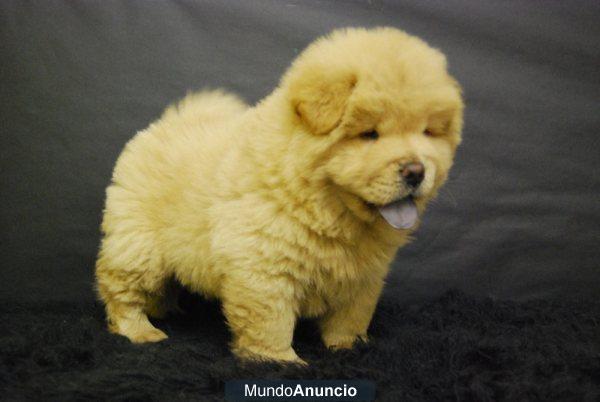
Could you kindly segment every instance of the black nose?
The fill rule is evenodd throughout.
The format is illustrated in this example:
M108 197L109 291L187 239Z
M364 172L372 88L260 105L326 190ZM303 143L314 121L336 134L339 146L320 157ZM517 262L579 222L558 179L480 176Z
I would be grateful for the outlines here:
M425 169L423 164L419 162L413 162L404 166L401 171L401 175L408 186L413 188L417 188L424 179Z

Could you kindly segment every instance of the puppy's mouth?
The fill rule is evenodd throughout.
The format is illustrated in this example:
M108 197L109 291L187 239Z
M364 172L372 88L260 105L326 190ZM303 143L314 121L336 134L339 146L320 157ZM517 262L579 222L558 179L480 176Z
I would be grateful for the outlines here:
M417 207L412 196L409 196L381 206L375 206L381 215L389 225L398 230L405 230L413 228L417 223L419 215Z

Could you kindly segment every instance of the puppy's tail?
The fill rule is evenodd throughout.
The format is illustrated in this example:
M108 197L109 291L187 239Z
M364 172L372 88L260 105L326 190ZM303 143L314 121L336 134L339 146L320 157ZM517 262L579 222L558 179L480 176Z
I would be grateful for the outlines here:
M183 120L190 123L196 123L200 122L207 123L229 118L246 110L248 106L242 99L235 95L220 89L215 90L205 90L197 92L189 93L181 100L167 108L162 115L161 120L167 120L176 119L180 121Z

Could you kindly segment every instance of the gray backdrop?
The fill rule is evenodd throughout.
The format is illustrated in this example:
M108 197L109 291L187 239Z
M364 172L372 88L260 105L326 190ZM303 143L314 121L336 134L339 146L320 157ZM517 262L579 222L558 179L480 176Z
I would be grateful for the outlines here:
M269 94L292 59L312 40L336 27L391 25L422 37L447 54L452 72L464 86L467 106L464 138L451 179L426 216L414 243L399 252L385 295L403 301L432 297L453 286L478 295L517 299L541 297L596 297L600 292L599 254L600 195L599 171L600 7L598 2L509 1L495 2L467 0L433 1L141 1L4 1L0 2L0 122L1 126L0 299L39 301L50 300L91 301L94 266L104 194L114 162L126 141L160 114L161 109L190 90L220 86L237 92L252 103Z

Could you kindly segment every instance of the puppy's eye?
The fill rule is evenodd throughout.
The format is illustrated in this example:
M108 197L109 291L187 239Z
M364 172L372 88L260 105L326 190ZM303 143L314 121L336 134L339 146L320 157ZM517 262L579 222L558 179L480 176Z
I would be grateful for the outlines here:
M434 136L434 134L432 130L428 128L423 131L423 133L424 135L429 136Z
M360 134L360 136L362 139L369 140L376 140L379 138L379 134L377 131L373 130L371 131L365 132Z

